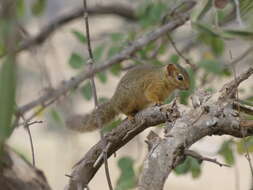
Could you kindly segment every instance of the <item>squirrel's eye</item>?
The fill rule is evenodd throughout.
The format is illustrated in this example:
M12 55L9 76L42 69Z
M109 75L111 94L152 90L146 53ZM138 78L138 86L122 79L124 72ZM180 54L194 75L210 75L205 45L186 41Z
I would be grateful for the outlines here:
M184 78L182 74L178 74L177 77L178 80L183 81L184 79Z

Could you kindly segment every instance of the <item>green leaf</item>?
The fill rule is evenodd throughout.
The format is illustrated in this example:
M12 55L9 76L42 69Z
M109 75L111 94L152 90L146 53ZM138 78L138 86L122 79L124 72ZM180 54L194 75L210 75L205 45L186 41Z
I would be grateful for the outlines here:
M191 172L193 178L198 178L199 177L201 173L201 169L199 161L194 158L190 157Z
M145 28L153 25L154 24L160 23L161 18L163 14L167 9L167 5L164 3L160 2L156 3L152 2L150 3L145 4L147 5L141 5L141 10L140 8L137 12L139 13L139 21L141 25Z
M47 0L36 0L32 5L31 10L33 14L33 15L38 16L42 15L42 14L44 11L46 6Z
M243 154L247 153L247 151L251 153L252 151L253 153L253 137L251 136L249 137L247 137L241 140L236 143L237 147L237 150L239 154Z
M204 68L207 72L211 72L218 75L222 75L224 74L223 71L224 70L222 65L216 60L212 59L204 59L206 60L202 60L198 63L199 67L200 67Z
M110 100L108 99L110 98L103 97L99 97L98 102L100 104L104 103Z
M190 170L190 164L189 157L187 157L182 164L178 165L174 170L175 174L180 175L182 175L188 173Z
M224 36L228 38L231 38L238 37L242 38L246 40L252 40L253 38L253 31L239 30L224 30L222 34Z
M97 75L98 79L103 83L106 83L107 81L107 79L106 72L100 72L98 73L97 73L96 77Z
M82 88L81 86L81 90L83 97L87 100L91 100L92 96L92 88L90 82L87 82Z
M82 67L85 63L84 59L78 54L76 53L72 53L72 54L69 59L69 65L74 69L78 69Z
M104 132L109 132L113 129L117 127L122 121L121 119L118 119L111 122L111 123L105 126L102 130Z
M53 108L50 110L50 114L53 120L58 123L61 124L63 124L63 120L61 116L58 111L55 111L57 110Z
M129 157L121 157L118 162L118 166L120 170L120 176L118 180L117 179L117 184L115 190L124 190L133 189L131 188L135 187L136 179L134 171L134 166L133 168L134 161Z
M232 165L233 165L235 161L234 154L232 148L233 142L231 138L230 140L224 141L218 152L221 156L223 156L224 159L227 164Z
M111 35L111 40L114 42L119 42L123 40L125 35L121 33L113 33L109 34Z
M172 54L170 57L170 62L173 62L171 63L177 64L179 60L179 56L175 54Z
M17 13L18 17L20 17L24 16L25 12L25 7L24 0L17 0Z
M206 14L212 7L213 5L213 0L206 0L206 2L204 6L199 13L196 18L196 20L199 20L203 18Z
M194 158L193 158L189 156L187 156L183 163L177 166L174 170L175 174L180 175L184 175L188 173L191 173L192 177L195 178L199 177L201 173L201 169L199 161Z
M198 22L196 22L192 24L193 28L194 28L203 33L205 33L211 36L216 37L220 37L219 33L218 33L212 29L209 25Z
M121 69L121 64L117 64L113 65L110 69L111 73L116 76L118 76L120 74L122 67Z
M109 48L111 49L108 50L108 57L112 57L113 56L121 50L121 48L117 46L113 46Z
M225 36L217 32L213 29L211 29L208 25L200 23L194 23L193 26L198 29L199 33L199 39L205 43L206 45L210 46L213 52L216 56L220 56L224 53L225 47L224 40L221 38Z
M84 34L74 29L71 31L72 33L76 38L79 42L83 43L83 44L87 42L87 38L83 35Z
M221 38L217 37L213 37L210 44L213 52L216 56L221 56L223 53L225 49L225 45L223 40Z
M96 61L99 61L102 57L104 52L105 46L106 45L102 44L98 46L94 49L93 54Z
M13 130L11 123L14 112L15 103L16 75L16 68L15 61L13 57L7 56L0 68L0 145L1 147L5 140L9 137Z

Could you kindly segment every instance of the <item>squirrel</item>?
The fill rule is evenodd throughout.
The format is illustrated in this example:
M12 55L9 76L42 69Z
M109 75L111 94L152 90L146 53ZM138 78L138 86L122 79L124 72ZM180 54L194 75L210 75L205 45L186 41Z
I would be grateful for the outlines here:
M156 66L143 64L135 67L129 70L122 78L119 82L117 86L116 90L114 94L110 100L100 105L90 113L85 115L74 115L67 119L66 122L67 127L73 130L81 132L86 132L95 130L99 128L99 124L96 117L99 117L102 126L103 126L113 120L118 114L122 113L126 115L130 119L139 111L147 107L152 104L159 105L176 89L184 90L188 90L190 86L190 79L188 74L186 70L182 67L178 65L174 64L168 64L164 66Z

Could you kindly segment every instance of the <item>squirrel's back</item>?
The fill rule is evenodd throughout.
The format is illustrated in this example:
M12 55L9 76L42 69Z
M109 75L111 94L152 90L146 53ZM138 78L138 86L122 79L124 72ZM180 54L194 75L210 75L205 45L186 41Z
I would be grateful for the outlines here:
M114 119L119 113L123 113L128 116L133 116L139 111L145 108L149 105L153 103L157 104L162 102L176 89L180 89L184 90L189 88L189 77L186 71L181 67L173 64L169 64L165 66L141 65L137 66L128 71L122 78L119 82L114 94L111 99L107 102L98 106L98 108L94 110L89 114L83 115L76 115L71 117L67 122L67 126L72 129L83 132L97 129L99 126L98 119L100 119L102 126Z

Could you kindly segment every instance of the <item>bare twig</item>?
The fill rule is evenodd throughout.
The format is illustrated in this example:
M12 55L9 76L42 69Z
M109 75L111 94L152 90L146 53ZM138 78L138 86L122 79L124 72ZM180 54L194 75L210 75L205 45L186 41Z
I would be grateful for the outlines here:
M27 130L29 138L31 148L32 156L32 164L35 168L35 157L34 148L33 141L30 129L30 124L29 126L28 119L27 121L22 113L21 115L20 115L24 122L24 128Z
M52 104L58 99L56 98L54 99L53 99L48 102L44 104L42 104L42 105L38 110L31 114L33 115L29 116L29 118L25 119L29 122L30 121L45 109ZM22 112L18 110L16 114L16 115L20 115L21 113L21 115L25 113L26 112ZM25 125L25 122L21 123L20 123L16 126L20 126Z
M237 100L234 100L233 103L233 108L239 110L237 111L241 110L239 111L247 114L252 115L253 115L253 107L248 105L246 105Z
M88 13L87 4L86 0L83 0L84 11L84 15L86 34L87 38L88 46L87 46L89 54L89 60L90 70L92 70L94 62L92 49L91 44L90 35L89 24ZM105 169L106 176L108 184L110 190L113 190L112 183L110 177L108 164L107 157L107 151L103 151L103 158ZM95 109L97 109L99 105L98 104L98 99L96 89L95 81L93 75L90 80L91 80L92 89L94 98ZM106 147L106 141L104 140L104 136L102 130L102 124L100 116L97 113L96 116L96 120L98 121L98 125L101 130L100 131L100 136L104 143L104 147ZM88 185L87 183L86 186Z
M215 159L210 158L206 157L205 157L194 151L190 150L185 150L185 155L190 156L202 162L202 161L206 161L214 163L220 166L220 167L224 166L226 167L230 167L229 165L222 163L219 162Z
M223 100L229 98L235 97L236 90L240 83L249 78L253 73L253 68L249 68L247 71L241 74L237 77L235 78L237 79L233 80L230 82L224 85L222 89L219 91L222 93L220 97L218 98L221 100Z
M190 60L183 55L177 47L174 41L171 37L170 34L167 34L167 36L169 40L170 41L172 46L178 55L179 56L185 61L185 63L189 65L194 71L196 68L196 66L190 62Z
M246 153L245 158L247 159L250 169L252 178L253 180L253 167L251 162L250 153L249 155L249 150L246 144L244 132L245 128L242 128L241 132L242 130L243 140L243 144L246 151ZM233 67L234 79L234 80L237 84L236 70L235 65L231 66ZM238 87L236 87L235 92L236 90L235 95L236 97L235 98L236 100L240 100L239 99ZM241 118L240 113L240 106L237 107L239 114L239 115ZM231 60L232 58L232 54L230 50ZM237 3L237 0L236 1Z
M248 48L240 55L229 63L226 65L229 67L236 65L238 63L239 63L245 58L249 55L251 55L250 52L251 54L253 50L253 46L251 46Z

